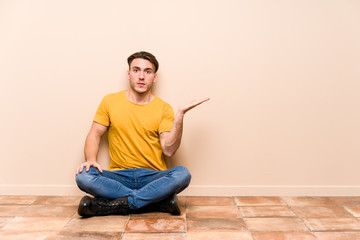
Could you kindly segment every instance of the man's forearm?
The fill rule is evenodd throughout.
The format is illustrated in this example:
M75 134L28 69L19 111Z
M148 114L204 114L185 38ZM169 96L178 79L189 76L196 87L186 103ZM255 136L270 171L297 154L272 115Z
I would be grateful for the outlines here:
M165 155L170 157L173 156L179 147L181 142L182 134L183 130L183 126L184 112L183 112L179 110L176 114L172 128L167 137L165 142L164 151L163 151Z
M85 146L84 150L85 160L89 162L96 162L97 158L98 150L99 150L100 138L97 137L93 135L89 134L86 139Z
M160 143L162 144L163 152L165 155L170 157L173 156L179 147L181 142L182 135L183 129L183 122L184 116L186 112L204 102L209 100L209 98L203 98L203 99L191 101L191 102L179 108L179 109L176 113L173 125L171 130L166 136L164 143Z
M90 170L90 167L94 167L98 169L102 174L103 172L103 171L100 165L96 162L97 160L97 152L98 154L99 145L101 137L99 137L95 136L90 133L87 137L85 142L84 153L86 161L80 165L76 172L76 175L83 172L83 169L86 169L86 172Z

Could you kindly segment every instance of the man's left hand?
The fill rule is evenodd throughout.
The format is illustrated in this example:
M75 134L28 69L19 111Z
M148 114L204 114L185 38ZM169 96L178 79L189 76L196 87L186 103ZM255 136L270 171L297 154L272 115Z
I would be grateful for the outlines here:
M179 109L179 111L183 114L184 114L188 111L197 106L211 99L207 97L206 98L198 99L199 100L194 100L185 105L181 106Z

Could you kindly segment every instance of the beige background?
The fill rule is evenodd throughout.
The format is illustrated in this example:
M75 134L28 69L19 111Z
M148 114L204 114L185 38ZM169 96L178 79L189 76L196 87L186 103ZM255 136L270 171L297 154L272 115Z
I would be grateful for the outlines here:
M159 1L94 1L0 0L0 106L1 112L0 137L0 194L82 195L77 189L74 180L75 169L83 160L83 145L98 104L104 95L127 88L126 72L127 68L126 58L135 51L144 50L154 53L160 63L159 77L155 93L176 108L180 105L196 98L209 96L212 100L187 113L183 141L180 149L169 166L181 164L188 167L193 177L191 185L183 194L190 195L360 195L359 162L360 118L360 2L356 0L311 0L297 1L281 0L269 1L265 0ZM103 167L107 167L108 157L105 140L98 156Z

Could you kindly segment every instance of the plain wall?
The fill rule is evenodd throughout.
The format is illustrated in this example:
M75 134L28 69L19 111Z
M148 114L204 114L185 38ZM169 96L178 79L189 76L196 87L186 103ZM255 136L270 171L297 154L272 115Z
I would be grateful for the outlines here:
M137 51L144 50L153 53L160 62L159 76L155 91L156 95L168 102L176 109L181 105L197 98L210 97L210 101L192 110L186 115L182 145L174 158L169 161L169 166L186 165L193 175L190 187L182 194L189 195L360 195L359 169L360 165L360 2L356 0L306 0L302 1L276 0L175 1L163 0L145 1L33 0L0 0L0 142L0 194L82 195L75 185L75 170L84 159L83 152L84 142L98 105L104 95L128 88L126 57ZM105 169L109 161L106 139L102 141L98 160Z

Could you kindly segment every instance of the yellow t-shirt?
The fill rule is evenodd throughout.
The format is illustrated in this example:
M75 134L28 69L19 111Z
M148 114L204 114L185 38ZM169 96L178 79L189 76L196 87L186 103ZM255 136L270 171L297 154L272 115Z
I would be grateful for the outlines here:
M146 168L158 170L167 170L162 151L159 137L160 133L170 131L174 120L174 113L171 106L156 96L150 103L143 105L139 105L132 102L126 97L125 91L106 95L101 102L95 116L94 121L108 127L109 152L111 160L108 170L116 170L136 168Z

